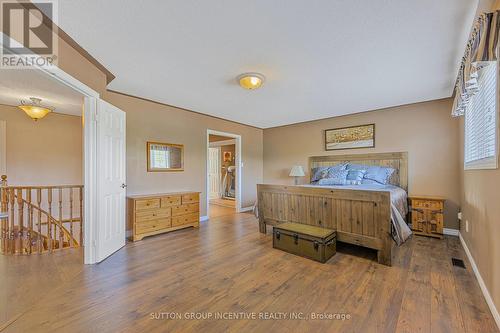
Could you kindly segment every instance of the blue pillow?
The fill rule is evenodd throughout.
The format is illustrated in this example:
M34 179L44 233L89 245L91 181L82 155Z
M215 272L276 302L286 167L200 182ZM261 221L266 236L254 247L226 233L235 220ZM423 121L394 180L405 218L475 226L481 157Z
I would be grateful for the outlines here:
M311 178L311 182L313 182L318 181L326 176L329 167L316 167L311 170L312 177Z
M395 171L395 169L389 167L373 166L366 169L368 170L364 176L364 178L368 180L372 180L376 182L384 185L388 184L391 177Z
M346 165L346 169L351 170L365 170L369 167L368 165L354 164L349 163Z
M361 182L366 172L366 170L348 170L348 173L346 179L346 184L349 185L357 185L361 184Z
M334 178L340 170L341 171L346 170L347 164L343 163L337 165L329 167L328 170L326 177L323 178Z
M388 184L391 177L395 171L395 169L388 167L376 166L372 166L357 164L348 164L347 167L348 170L366 170L362 183L367 184L373 184L372 182L368 182L363 180L369 180L376 182L376 183L385 185Z
M328 178L324 178L319 180L318 185L344 185L346 182L347 174L350 172L347 170L338 170L334 172L329 171L329 176Z
M343 163L338 165L329 167L317 167L312 169L311 172L312 176L311 178L311 182L319 181L321 179L326 178L330 178L330 173L333 174L339 170L345 170L347 165Z

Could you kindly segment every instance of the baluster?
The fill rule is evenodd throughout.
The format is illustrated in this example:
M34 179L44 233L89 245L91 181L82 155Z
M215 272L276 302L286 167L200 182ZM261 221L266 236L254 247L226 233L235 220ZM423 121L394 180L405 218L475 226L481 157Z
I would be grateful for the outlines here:
M59 231L59 249L62 249L64 244L64 238L63 219L63 211L62 207L63 193L63 189L61 188L58 189L59 193L59 227L58 225Z
M27 250L30 255L32 252L32 246L33 246L32 242L33 222L33 209L31 201L32 188L27 188L26 198L28 213L28 217L27 244Z
M15 214L15 189L11 188L9 192L10 204L11 205L10 210L9 232L8 249L9 247L8 253L13 254L15 254L15 242L14 244L15 234L14 222Z
M80 186L79 189L80 210L80 246L83 246L83 225L84 221L83 202L83 186Z
M73 189L71 186L69 189L69 194L70 216L69 215L70 221L70 237L71 235L70 242L70 247L74 247L74 240L73 221Z
M0 212L7 213L8 215L8 201L7 176L2 174L0 184ZM8 216L0 220L1 224L1 237L0 252L7 255L7 250L8 228Z
M52 252L53 248L52 239L53 239L52 234L52 188L48 188L47 191L48 209L48 213L49 213L47 217L48 243L49 252Z
M23 236L25 231L24 228L24 210L23 193L23 189L18 187L17 191L17 195L18 215L19 223L16 242L17 246L15 247L19 249L18 253L22 254L23 253L25 248L24 243L24 236Z
M38 233L37 237L38 245L38 253L42 253L43 249L42 238L42 216L41 205L42 197L41 188L37 188L37 195L38 215Z

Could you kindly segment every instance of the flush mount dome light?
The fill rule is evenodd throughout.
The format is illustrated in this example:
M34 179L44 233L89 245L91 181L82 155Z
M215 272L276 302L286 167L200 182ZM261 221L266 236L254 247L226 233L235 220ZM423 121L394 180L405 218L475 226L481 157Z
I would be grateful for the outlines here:
M262 86L263 83L265 78L262 74L256 73L246 73L239 75L237 78L238 81L240 86L245 89L252 90L256 89Z
M53 108L46 107L41 105L41 99L33 97L32 98L31 96L30 101L25 101L21 100L21 105L17 106L22 110L30 117L34 120L36 121L44 117L49 113L53 111Z

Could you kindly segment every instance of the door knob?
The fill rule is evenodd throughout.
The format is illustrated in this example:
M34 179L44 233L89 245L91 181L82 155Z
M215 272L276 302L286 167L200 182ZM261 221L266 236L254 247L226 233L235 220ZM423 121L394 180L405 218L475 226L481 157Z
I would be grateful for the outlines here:
M122 183L121 188L125 188L128 186L126 184Z

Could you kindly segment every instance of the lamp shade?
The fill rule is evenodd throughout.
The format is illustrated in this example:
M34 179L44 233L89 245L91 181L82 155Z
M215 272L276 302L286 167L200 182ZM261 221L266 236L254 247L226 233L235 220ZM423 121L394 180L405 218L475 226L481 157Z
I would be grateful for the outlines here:
M289 176L298 177L306 176L305 175L305 173L303 167L299 165L294 165L296 166L293 166L290 172Z

